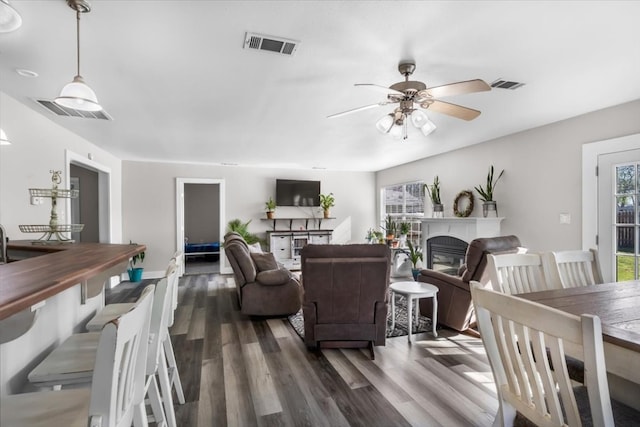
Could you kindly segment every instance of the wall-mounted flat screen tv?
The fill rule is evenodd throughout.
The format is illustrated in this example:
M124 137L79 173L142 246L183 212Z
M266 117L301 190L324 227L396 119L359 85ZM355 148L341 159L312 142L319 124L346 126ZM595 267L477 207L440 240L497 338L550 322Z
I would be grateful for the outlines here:
M320 181L291 180L277 179L276 182L276 202L277 206L319 206L320 185Z

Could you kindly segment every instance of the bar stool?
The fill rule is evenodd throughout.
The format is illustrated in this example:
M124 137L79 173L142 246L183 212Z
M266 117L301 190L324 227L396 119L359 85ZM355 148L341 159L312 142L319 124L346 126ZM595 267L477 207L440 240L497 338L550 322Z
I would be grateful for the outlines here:
M27 393L3 397L0 414L0 425L37 427L52 426L78 427L112 425L145 425L144 412L144 391L140 384L144 383L145 368L148 346L151 309L155 285L149 285L145 289L132 310L106 325L100 334L97 346L97 356L92 376L91 388Z

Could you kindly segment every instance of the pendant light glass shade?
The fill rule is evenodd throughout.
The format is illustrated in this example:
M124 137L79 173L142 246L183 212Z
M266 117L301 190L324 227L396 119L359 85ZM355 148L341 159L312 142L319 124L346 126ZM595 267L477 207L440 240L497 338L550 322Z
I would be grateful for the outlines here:
M377 121L376 126L376 127L380 132L385 134L389 132L393 126L394 124L394 118L393 114L387 114Z
M4 130L0 128L0 145L11 145L11 142L9 141L7 136Z
M22 23L22 19L18 12L9 4L8 0L0 0L0 33L12 32L16 30L20 27Z
M72 82L64 86L59 96L53 101L57 104L68 108L85 111L100 111L102 109L93 90L86 84L81 76L78 75L74 77Z

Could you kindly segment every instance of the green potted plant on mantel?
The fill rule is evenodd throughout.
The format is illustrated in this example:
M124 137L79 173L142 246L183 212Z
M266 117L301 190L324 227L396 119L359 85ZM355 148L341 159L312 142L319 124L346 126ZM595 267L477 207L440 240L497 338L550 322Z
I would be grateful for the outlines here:
M423 260L423 254L421 248L418 246L414 246L409 239L407 243L409 250L409 258L412 264L412 273L414 280L417 280L418 275L420 271L418 267L418 262Z
M433 218L442 218L444 215L444 209L443 205L441 201L440 192L440 184L439 177L436 175L431 186L425 183L424 185L425 191L429 196L432 203L433 211Z
M492 164L488 172L486 186L484 187L481 185L474 188L480 194L480 198L483 202L483 217L486 217L490 215L496 217L498 216L497 205L496 201L493 198L493 194L495 187L497 183L504 173L504 168L497 177L494 181L494 167Z
M265 202L265 208L268 220L269 219L273 219L276 208L276 203L271 196L267 202Z
M145 252L143 251L132 256L129 262L129 267L127 271L129 276L129 280L132 282L140 282L142 279L143 267L135 267L136 263L142 264L145 258ZM133 243L130 239L130 245L137 245L137 243Z
M323 210L324 216L325 219L330 218L330 208L334 206L335 206L335 198L332 192L328 194L320 194L319 196L320 202L320 206Z

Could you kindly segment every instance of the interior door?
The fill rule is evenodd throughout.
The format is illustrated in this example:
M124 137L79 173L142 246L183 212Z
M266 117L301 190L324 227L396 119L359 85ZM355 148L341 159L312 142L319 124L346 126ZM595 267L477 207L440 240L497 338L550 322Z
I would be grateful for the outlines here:
M639 279L640 257L640 149L598 155L598 246L603 277L619 281Z

